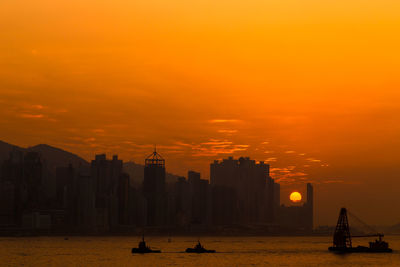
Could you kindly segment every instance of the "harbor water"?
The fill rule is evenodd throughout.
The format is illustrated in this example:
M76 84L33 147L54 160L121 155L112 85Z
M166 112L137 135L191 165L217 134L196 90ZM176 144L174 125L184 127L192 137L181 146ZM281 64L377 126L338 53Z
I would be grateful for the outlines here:
M201 237L200 240L206 249L215 249L218 253L212 254L192 254L184 253L185 249L196 244L198 237L170 237L171 242L167 242L169 237L158 237L150 236L146 238L147 243L151 248L163 250L161 254L154 254L136 255L131 254L132 247L136 247L141 237L80 237L72 236L67 238L63 237L0 237L0 252L1 266L111 266L115 267L120 266L234 266L323 266L400 266L400 236L386 236L385 239L395 252L386 254L350 254L340 255L328 252L328 248L331 244L332 237ZM371 238L354 239L354 245L367 245Z

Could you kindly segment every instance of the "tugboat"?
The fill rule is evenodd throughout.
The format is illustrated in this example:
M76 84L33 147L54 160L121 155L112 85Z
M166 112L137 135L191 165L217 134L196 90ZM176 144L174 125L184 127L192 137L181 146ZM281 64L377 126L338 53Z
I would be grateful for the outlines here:
M144 236L142 236L142 241L140 241L137 248L132 248L132 252L133 254L138 253L142 254L147 253L161 253L161 251L159 250L152 250L150 247L146 246L146 242L144 240Z
M333 246L329 247L329 251L341 253L390 253L393 251L389 247L388 243L382 240L384 235L380 233L368 235L352 236L350 234L346 208L342 208L340 212L338 221L335 230L333 238ZM359 237L372 237L377 236L380 238L373 242L369 242L369 247L363 246L352 247L352 238Z
M213 250L208 250L203 247L200 242L199 240L198 242L194 248L188 248L186 249L186 253L214 253L217 251Z

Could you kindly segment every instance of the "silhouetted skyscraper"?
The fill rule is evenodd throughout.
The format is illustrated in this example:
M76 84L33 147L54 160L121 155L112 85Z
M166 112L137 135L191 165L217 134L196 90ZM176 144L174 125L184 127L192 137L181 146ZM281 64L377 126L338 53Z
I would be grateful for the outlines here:
M143 193L146 199L147 203L147 225L152 226L160 226L166 224L166 213L167 203L165 183L165 160L155 150L152 154L147 157L145 161L144 175L143 186Z
M95 160L92 161L91 166L91 178L94 186L94 190L96 198L95 202L96 210L96 217L97 229L100 231L107 231L111 228L118 226L119 215L118 200L118 188L120 181L120 177L122 174L123 161L119 160L117 155L113 156L112 160L107 160L105 153L100 155L96 155Z
M119 179L117 195L118 197L118 212L119 218L118 223L121 225L128 225L129 223L129 207L130 209L129 203L130 183L128 174L124 173L120 175Z
M192 206L191 211L191 223L198 224L204 224L207 222L208 210L208 198L209 192L208 190L209 184L208 180L201 179L200 173L192 171L188 171L188 181L191 188L191 192L192 196L191 203Z
M175 215L176 219L175 223L180 226L185 226L189 224L191 219L192 205L192 189L185 177L179 177L177 182L175 184L175 189L174 191L176 207L175 211Z
M43 166L39 153L35 152L27 152L24 158L24 180L27 185L27 197L28 195L27 202L28 206L33 209L40 208L41 203L43 199L42 189L43 173L44 173Z
M233 217L239 220L238 222L243 223L267 221L271 221L273 217L274 188L274 181L269 175L269 165L262 162L257 163L253 160L241 157L237 161L231 157L220 161L215 161L210 166L210 182L212 187L227 187L234 190L234 194L229 190L224 190L221 188L215 190L222 192L220 194L230 194L230 196L222 197L221 202L225 199L233 199L237 198L237 204L232 204L235 206L228 209L233 208L235 214ZM214 198L220 198L218 195L213 193L213 206L217 207L219 205Z
M311 183L307 183L307 201L301 206L297 205L289 206L282 205L279 210L279 221L280 225L284 231L301 233L308 232L308 233L312 232L313 226L313 188Z
M307 224L308 230L312 230L313 228L313 207L314 209L313 200L313 187L311 183L307 183L307 204L306 202L307 211L308 215L307 216L308 223Z

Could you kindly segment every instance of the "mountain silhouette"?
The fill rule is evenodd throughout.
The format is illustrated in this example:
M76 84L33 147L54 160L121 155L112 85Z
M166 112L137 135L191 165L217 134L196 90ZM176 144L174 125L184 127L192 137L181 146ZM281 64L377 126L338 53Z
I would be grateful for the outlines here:
M2 162L7 159L9 158L10 152L14 150L25 151L25 149L8 143L4 142L0 140L0 162Z
M46 168L51 174L55 174L55 169L58 167L64 167L70 164L77 169L86 169L90 167L90 163L77 155L59 148L55 147L45 144L41 144L26 148L24 148L10 144L0 140L0 165L4 160L8 159L11 151L16 150L27 152L28 151L33 151L38 152L45 163ZM143 181L144 177L144 165L138 164L134 162L130 161L124 163L123 168L124 172L129 174L132 185L141 185ZM176 182L179 176L170 173L166 173L166 182L171 183Z
M47 169L51 172L55 172L55 168L62 166L66 166L70 163L75 168L89 167L89 163L85 160L78 156L70 152L54 147L50 146L46 144L40 144L35 146L27 148L28 151L33 151L38 152L45 161Z

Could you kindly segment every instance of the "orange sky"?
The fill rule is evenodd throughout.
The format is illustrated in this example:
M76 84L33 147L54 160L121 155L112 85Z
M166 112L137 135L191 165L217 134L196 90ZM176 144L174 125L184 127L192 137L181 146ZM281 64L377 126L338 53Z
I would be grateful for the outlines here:
M370 223L390 224L400 222L400 214L391 211L400 209L399 155L400 138L400 2L396 0L366 1L362 0L332 1L303 0L193 1L120 0L108 1L88 0L30 1L15 0L0 2L0 140L22 146L46 143L76 153L89 160L98 152L117 153L126 161L131 160L142 163L156 142L161 154L167 159L167 171L183 175L190 169L198 170L208 179L211 160L231 156L249 156L257 160L269 160L275 178L282 183L282 201L287 202L289 190L304 190L304 182L312 181L316 188L316 224L335 224L340 205L344 205Z

